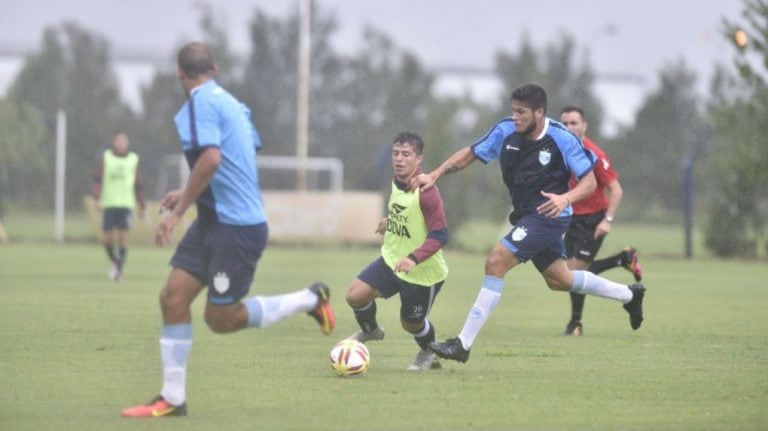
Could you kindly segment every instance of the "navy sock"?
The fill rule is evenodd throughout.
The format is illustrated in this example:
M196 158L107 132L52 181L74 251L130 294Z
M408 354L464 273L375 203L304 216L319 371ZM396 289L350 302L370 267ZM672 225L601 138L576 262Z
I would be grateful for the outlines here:
M375 330L378 326L376 319L376 314L377 308L376 303L377 302L373 301L360 308L353 308L354 314L357 321L364 333L369 333Z
M104 246L108 256L111 262L117 262L118 260L117 256L115 255L114 250L113 244L105 244Z
M572 312L571 318L571 322L576 322L581 320L584 306L585 299L585 295L577 293L570 292Z

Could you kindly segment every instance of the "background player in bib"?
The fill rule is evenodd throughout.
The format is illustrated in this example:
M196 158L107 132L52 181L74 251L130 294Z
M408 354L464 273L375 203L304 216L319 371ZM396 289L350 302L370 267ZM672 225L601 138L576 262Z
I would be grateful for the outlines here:
M415 371L440 368L436 355L426 347L435 340L435 328L428 319L428 314L447 276L448 270L441 251L448 238L448 229L441 196L436 186L425 191L409 189L409 179L421 172L420 166L423 158L423 142L418 135L411 133L401 133L394 140L391 151L391 161L394 172L387 208L389 214L379 222L376 232L384 236L380 257L367 266L350 285L345 298L353 310L361 330L349 337L364 342L384 339L385 332L376 322L376 298L388 298L399 294L401 303L400 316L402 327L413 336L420 349L414 361L407 369Z
M108 275L114 282L121 279L127 254L127 242L133 210L138 202L139 208L139 214L142 218L145 210L145 203L142 180L139 167L140 157L134 152L129 150L130 143L128 137L120 132L113 137L111 149L104 151L93 180L92 194L96 202L96 206L102 213L102 241L111 263Z
M429 348L441 357L466 363L473 342L500 299L507 271L531 259L550 289L595 295L620 301L629 315L630 324L633 329L639 328L643 318L642 303L645 289L640 283L630 286L618 284L586 271L573 271L568 268L565 259L563 237L570 221L572 211L571 202L586 198L595 189L595 179L592 170L593 161L591 153L585 150L580 141L561 124L546 117L547 100L545 90L534 83L515 89L511 96L512 117L501 120L479 141L456 152L431 173L418 175L411 182L412 187L430 188L443 175L464 169L477 159L485 163L499 159L503 180L509 191L514 209L509 218L513 228L489 253L485 262L485 276L479 293L458 336L441 343L431 343ZM572 173L578 180L576 186L569 190L568 181Z
M642 278L642 269L639 262L637 250L632 247L627 247L619 253L599 260L595 260L604 239L611 229L611 225L618 210L623 196L623 190L619 181L619 177L606 153L596 144L586 136L588 125L582 109L572 106L561 109L560 122L582 140L583 146L597 157L593 170L596 180L596 190L586 198L573 204L573 216L565 237L565 244L568 268L579 270L587 270L595 274L620 266L631 272L638 283ZM571 306L571 316L563 335L581 336L583 332L582 318L585 298L583 294L570 292ZM576 186L576 179L571 176L570 187Z
M124 409L122 415L128 417L153 417L185 415L187 361L192 343L191 304L200 292L207 287L207 302L205 308L205 322L215 333L228 333L247 328L263 328L295 313L306 312L318 322L323 333L327 335L333 330L335 319L329 300L329 287L318 282L307 288L284 295L247 297L257 264L266 245L268 231L256 165L256 151L262 146L257 132L251 121L251 111L213 80L217 70L210 48L203 43L192 43L183 47L178 54L178 78L189 97L174 118L183 150L192 171L184 189L168 193L160 205L169 212L156 229L156 243L165 245L187 209L195 201L197 205L197 217L180 242L171 261L172 270L160 295L163 323L160 340L163 380L161 394L147 404Z

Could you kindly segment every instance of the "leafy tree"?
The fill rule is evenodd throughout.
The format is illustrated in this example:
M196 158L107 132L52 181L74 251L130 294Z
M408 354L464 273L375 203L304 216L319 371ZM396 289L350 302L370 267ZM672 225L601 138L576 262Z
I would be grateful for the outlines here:
M4 206L9 199L37 203L34 199L41 196L30 196L30 184L41 186L39 180L48 168L48 159L43 151L45 145L46 133L42 117L29 103L16 104L7 100L1 100L0 105L0 217L2 216Z
M132 139L132 147L141 157L142 170L144 174L145 186L148 198L159 198L169 190L164 189L154 193L157 186L158 172L169 167L164 164L166 156L180 157L180 149L178 137L173 118L185 99L184 93L174 72L158 71L150 83L141 89L143 111L140 118L141 127ZM167 188L174 188L179 185L170 183Z
M628 197L627 207L634 211L624 211L629 218L634 214L648 218L654 215L662 217L680 213L682 197L682 176L681 163L686 156L706 156L711 133L702 113L697 110L701 103L695 91L695 74L687 68L683 60L666 65L659 73L659 86L646 97L637 115L634 126L621 132L616 141L616 147L624 151L611 151L611 156L616 165L621 167L622 185Z
M537 83L546 90L548 99L548 116L559 120L559 110L568 105L580 106L585 112L590 125L589 136L602 143L601 131L603 118L603 108L594 92L595 75L590 65L588 55L580 63L575 57L575 43L569 35L563 35L557 44L549 44L541 52L537 52L526 37L521 40L519 50L516 55L503 52L498 53L496 59L496 72L503 84L504 89L501 100L500 116L510 116L510 102L509 97L514 89L528 83Z
M120 101L117 80L112 70L108 42L104 39L88 32L74 23L66 23L60 26L49 28L44 32L42 49L28 57L18 76L10 88L8 100L18 106L29 105L39 112L46 130L46 139L42 142L31 142L41 146L33 151L45 155L45 166L53 166L56 111L61 109L67 112L67 131L68 149L66 193L68 208L80 207L80 197L89 190L91 180L100 151L108 146L114 133L133 128L136 119L126 104ZM53 178L38 186L28 189L27 199L50 197L53 184ZM23 176L29 176L30 172L18 172Z
M132 139L134 148L142 157L142 165L148 197L160 198L170 188L178 187L177 183L166 184L166 189L158 189L158 173L164 170L169 174L173 173L165 163L168 157L174 159L181 156L177 130L174 123L174 117L187 97L179 83L176 71L176 54L179 49L175 49L169 55L166 67L156 72L151 82L142 88L141 93L143 109L140 120L141 128L136 131L136 138ZM215 59L220 70L216 80L228 89L239 88L241 80L238 69L239 59L230 49L225 31L209 5L201 4L200 26L203 34L203 40L210 45L215 55ZM172 177L171 181L180 180ZM153 197L153 189L157 191Z
M768 4L765 0L744 0L743 24L724 20L724 35L736 51L732 74L721 68L713 81L713 96L709 110L717 139L717 151L713 159L714 189L711 198L706 238L706 245L716 254L722 256L755 256L761 243L768 252L766 225L768 218L768 190L765 186L768 181L768 143L763 137L768 124ZM747 37L745 41L735 37L737 30Z
M251 53L246 65L243 82L236 93L252 111L255 123L258 129L264 146L262 152L266 154L294 155L296 140L296 116L297 70L298 16L294 13L285 20L270 17L258 9L250 25L251 43ZM317 32L324 26L316 24L321 20L313 13L312 37L313 43L311 66L314 70L321 66L320 53L313 48L323 36ZM311 89L316 87L312 81Z
M370 28L365 31L362 49L359 53L343 61L340 66L342 73L330 77L332 93L314 101L313 112L325 112L331 114L321 124L315 123L313 138L322 143L320 155L341 157L345 163L345 170L349 185L353 188L376 188L382 177L389 179L388 170L389 158L385 164L376 166L377 154L382 151L388 155L391 141L399 131L412 131L423 134L432 98L434 76L424 68L415 56L398 48L387 36Z

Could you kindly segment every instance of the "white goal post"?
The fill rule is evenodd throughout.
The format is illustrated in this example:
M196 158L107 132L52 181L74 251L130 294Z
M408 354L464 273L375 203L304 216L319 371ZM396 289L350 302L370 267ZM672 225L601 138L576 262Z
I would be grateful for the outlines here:
M375 234L375 227L382 215L383 197L380 192L343 190L343 162L337 158L307 158L303 160L298 157L284 156L257 156L260 183L269 221L270 239L293 242L325 242L378 243L380 237ZM161 200L167 191L178 188L186 184L189 174L187 163L183 155L169 155L164 158L158 173L154 194L157 201ZM306 186L303 190L296 190L296 178L305 178ZM301 175L300 169L307 174Z
M344 170L342 161L338 158L309 157L303 160L297 157L289 156L257 156L260 179L268 175L270 170L297 172L302 168L308 172L306 190L326 190L332 192L341 192L343 188L343 180ZM154 195L158 200L162 198L168 190L179 188L186 183L189 175L189 168L183 155L166 155L159 170ZM319 180L320 174L325 172L328 176L327 187Z

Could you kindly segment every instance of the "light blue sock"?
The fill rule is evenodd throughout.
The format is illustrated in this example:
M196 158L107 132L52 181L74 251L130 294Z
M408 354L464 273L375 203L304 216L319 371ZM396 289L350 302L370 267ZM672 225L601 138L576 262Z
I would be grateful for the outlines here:
M613 282L587 271L573 270L573 284L569 292L592 295L617 300L625 304L631 300L633 295L628 286Z
M262 307L261 303L256 296L252 296L247 298L242 301L248 313L248 318L247 327L253 327L258 328L261 326L262 312Z
M191 350L192 338L192 331L191 324L173 324L171 325L163 325L161 335L160 342L161 358L163 370L163 385L160 394L170 404L178 406L185 402L185 392L187 361Z
M485 275L483 284L461 331L458 337L462 343L463 347L469 351L476 337L492 312L498 303L503 289L503 279L497 277Z
M298 291L282 295L266 296L253 296L245 299L243 303L246 307L249 316L248 321L248 327L264 328L286 317L299 312L307 312L313 310L318 301L318 296L308 289L303 289Z

